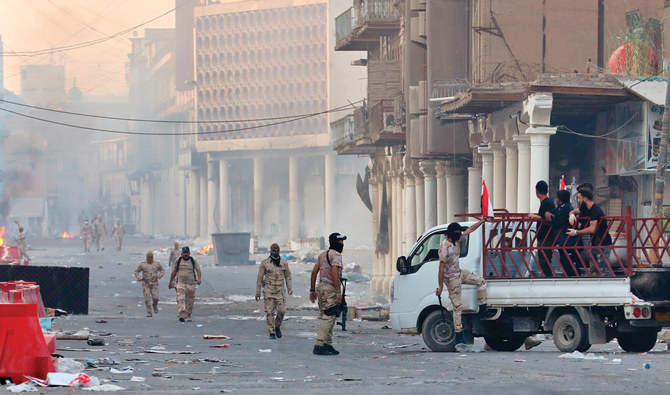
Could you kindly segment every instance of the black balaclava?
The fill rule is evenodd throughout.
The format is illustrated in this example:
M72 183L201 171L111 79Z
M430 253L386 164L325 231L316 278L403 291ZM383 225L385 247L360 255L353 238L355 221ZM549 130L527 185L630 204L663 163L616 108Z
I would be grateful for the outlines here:
M343 236L338 233L332 233L329 237L329 249L332 249L340 253L341 253L343 249L343 244L339 241L342 240L346 240L346 236Z
M270 257L272 261L276 266L280 266L280 258L281 260L279 253L280 249L278 244L277 243L273 243L270 248L271 252Z

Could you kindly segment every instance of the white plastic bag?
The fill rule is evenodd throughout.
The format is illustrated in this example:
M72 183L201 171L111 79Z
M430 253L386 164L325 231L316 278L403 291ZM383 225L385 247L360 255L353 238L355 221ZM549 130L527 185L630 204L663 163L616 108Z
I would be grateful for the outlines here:
M56 358L56 372L61 373L77 374L83 371L85 367L83 364L70 358Z

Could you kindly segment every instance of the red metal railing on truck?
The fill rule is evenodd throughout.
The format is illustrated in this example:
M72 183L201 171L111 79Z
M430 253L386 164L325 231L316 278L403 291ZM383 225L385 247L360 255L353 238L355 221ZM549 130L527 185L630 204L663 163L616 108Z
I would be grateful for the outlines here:
M617 277L632 276L634 268L652 266L670 262L670 220L663 218L632 218L630 207L627 207L627 215L603 217L599 222L606 221L607 225L606 230L603 234L610 234L611 243L605 238L587 237L582 235L574 237L567 237L565 228L552 228L543 239L539 239L536 231L538 222L527 217L527 214L509 213L504 210L496 210L496 218L490 223L483 236L483 271L485 278L505 278L582 277L586 276L599 277ZM588 224L589 218L579 218L578 222ZM467 215L480 219L482 215ZM548 263L541 265L543 259Z

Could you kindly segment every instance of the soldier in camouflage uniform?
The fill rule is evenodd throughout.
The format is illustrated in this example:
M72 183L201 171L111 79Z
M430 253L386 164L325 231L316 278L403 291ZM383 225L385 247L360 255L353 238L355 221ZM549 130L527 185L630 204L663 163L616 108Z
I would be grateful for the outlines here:
M153 314L158 312L159 291L158 284L158 280L162 278L164 274L164 270L162 266L158 261L154 261L153 253L150 250L146 255L146 260L140 263L134 273L138 281L142 283L146 309L147 309L147 317L152 317L152 306L153 308ZM142 277L140 277L139 273L142 273Z
M264 284L263 294L264 300L264 307L267 319L267 325L270 335L270 339L281 338L282 334L280 327L285 313L285 300L284 289L285 284L289 295L293 294L292 285L291 273L286 259L280 257L279 253L280 249L278 244L274 243L270 247L271 253L269 257L262 261L258 272L256 293L255 297L257 302L259 300L262 286Z

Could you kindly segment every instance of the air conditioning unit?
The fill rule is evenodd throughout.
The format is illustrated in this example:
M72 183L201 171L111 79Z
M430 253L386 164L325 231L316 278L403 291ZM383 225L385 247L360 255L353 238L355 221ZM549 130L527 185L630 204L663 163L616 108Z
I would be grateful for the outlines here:
M389 133L393 133L395 128L396 121L395 120L395 116L394 112L384 112L382 113L384 125L383 126L383 131Z

